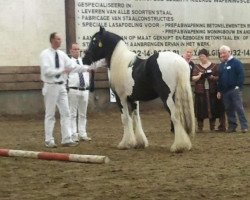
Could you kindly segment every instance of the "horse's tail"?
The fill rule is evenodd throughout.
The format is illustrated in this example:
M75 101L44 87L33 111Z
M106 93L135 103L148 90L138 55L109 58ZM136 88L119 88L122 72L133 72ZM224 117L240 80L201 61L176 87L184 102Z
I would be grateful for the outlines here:
M186 72L186 70L182 71L184 63L183 62L179 62L179 73L177 77L177 82L175 94L176 113L176 117L180 119L181 123L188 134L195 135L195 123L194 106L192 92L190 81L190 73ZM189 69L188 67L188 71L190 71Z

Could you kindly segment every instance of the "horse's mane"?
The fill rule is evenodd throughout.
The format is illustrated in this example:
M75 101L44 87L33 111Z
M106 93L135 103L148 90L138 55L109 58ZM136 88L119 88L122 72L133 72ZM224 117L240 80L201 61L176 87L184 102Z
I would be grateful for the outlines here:
M124 39L120 36L116 34L112 33L108 31L104 31L102 36L101 36L104 48L105 48L106 53L107 57L106 55L106 59L110 64L111 57L116 46L119 42L120 41Z
M103 36L107 39L105 40L116 42L116 43L120 41L121 40L122 40L124 39L120 36L114 33L108 31L104 31L103 34Z

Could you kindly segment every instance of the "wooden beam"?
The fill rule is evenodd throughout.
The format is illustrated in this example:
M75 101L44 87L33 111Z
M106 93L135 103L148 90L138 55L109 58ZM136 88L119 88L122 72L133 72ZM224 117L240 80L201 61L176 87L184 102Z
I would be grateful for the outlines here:
M108 74L106 73L95 73L95 80L99 81L108 80Z
M96 89L105 89L109 88L109 82L107 81L95 81L95 85Z
M29 74L31 73L36 74L40 74L40 67L38 66L11 66L9 67L0 67L0 74Z
M75 19L75 0L65 0L65 14L66 32L66 49L68 54L69 54L70 46L71 44L76 42L76 36Z
M97 68L97 73L107 73L107 71L108 71L106 67L99 67L101 68Z
M5 82L0 84L0 91L13 91L30 90L40 90L42 88L43 84L42 82L23 82L7 83ZM96 89L105 89L109 88L109 82L107 81L95 81L95 85Z
M12 73L14 74L0 74L0 83L7 83L24 82L41 82L40 74L31 74L33 73L27 74L20 74L14 73L16 74Z
M0 91L17 91L34 90L40 90L42 87L43 83L41 82L18 82L14 83L1 83L0 86Z

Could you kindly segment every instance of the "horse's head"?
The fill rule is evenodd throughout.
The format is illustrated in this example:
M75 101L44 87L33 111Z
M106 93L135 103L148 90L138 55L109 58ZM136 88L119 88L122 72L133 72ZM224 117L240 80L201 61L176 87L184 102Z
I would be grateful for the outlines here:
M88 65L89 65L93 62L90 53L89 55L85 49L84 54L84 55L82 59L83 64Z
M113 52L116 45L122 38L119 36L115 34L111 33L107 31L102 27L101 26L99 31L93 35L87 50L85 51L86 62L94 62L104 58L106 59L107 63L110 63L110 60Z

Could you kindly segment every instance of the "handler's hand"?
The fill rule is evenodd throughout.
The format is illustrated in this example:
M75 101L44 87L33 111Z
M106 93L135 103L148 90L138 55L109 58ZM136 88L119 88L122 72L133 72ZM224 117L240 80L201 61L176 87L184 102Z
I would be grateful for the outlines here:
M67 73L67 74L71 72L72 70L72 68L65 67L64 71L63 72L63 73Z
M88 69L87 71L90 73L94 73L98 70L96 69Z
M219 92L217 92L217 98L220 99L221 99L221 93Z
M216 76L211 75L207 78L210 80L214 80L214 77Z
M199 72L197 76L199 79L201 77L203 73L201 72Z

